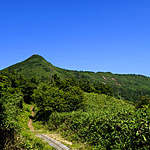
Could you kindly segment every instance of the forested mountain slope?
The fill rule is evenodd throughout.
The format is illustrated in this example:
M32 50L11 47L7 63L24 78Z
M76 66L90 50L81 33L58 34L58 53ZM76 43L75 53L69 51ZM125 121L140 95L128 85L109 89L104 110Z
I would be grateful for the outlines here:
M13 68L10 73L4 70L0 71L0 145L0 149L50 149L39 139L35 138L35 133L30 132L27 123L29 119L33 119L36 124L36 131L40 132L44 125L47 129L54 133L56 132L68 140L73 142L73 144L79 143L79 149L150 149L149 142L150 144L150 136L149 132L150 126L150 98L146 97L141 97L137 103L130 103L113 97L113 92L110 86L101 82L100 84L93 83L80 77L80 79L71 78L61 79L57 74L53 74L50 80L39 80L35 77L25 78L21 74L17 75ZM34 105L35 117L33 118L30 111L31 105ZM107 80L111 78L106 78L103 72L102 79ZM71 74L75 76L73 71L67 71ZM113 76L112 81L119 80L114 77ZM85 73L85 75L89 75L91 73ZM119 86L123 87L119 82ZM40 122L42 126L38 126Z
M142 75L128 74L123 74L125 75L119 74L115 74L108 72L100 72L94 73L96 72L82 71L78 71L68 70L60 68L54 66L50 63L45 60L42 56L37 55L33 55L24 61L21 62L8 67L0 71L4 71L9 70L7 71L11 72L13 68L17 74L21 74L28 78L32 76L37 76L40 80L42 82L46 80L51 76L56 73L59 77L64 78L70 78L74 77L76 79L84 79L90 81L91 84L95 83L99 83L101 82L104 84L109 84L113 90L114 94L115 97L118 98L130 100L138 100L138 97L145 95L150 96L150 78Z

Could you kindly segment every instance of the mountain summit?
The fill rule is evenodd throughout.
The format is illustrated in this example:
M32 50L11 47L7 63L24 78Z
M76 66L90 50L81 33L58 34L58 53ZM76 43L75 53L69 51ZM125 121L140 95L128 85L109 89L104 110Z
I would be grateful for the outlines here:
M42 56L36 55L32 55L32 56L21 62L8 67L0 71L0 72L3 71L8 70L11 74L12 69L14 69L17 74L21 74L25 76L23 77L29 78L36 75L40 80L41 81L48 79L51 75L56 74L60 77L63 78L70 78L74 77L75 79L86 80L90 81L90 83L95 84L93 83L98 83L102 82L104 84L108 84L112 87L115 96L115 94L121 96L118 98L122 98L130 100L134 100L138 99L139 96L146 95L150 96L150 88L149 90L150 84L150 78L141 75L129 74L125 74L123 75L119 74L115 74L108 72L100 72L96 73L87 71L75 71L63 69L54 66L43 58Z
M8 69L9 72L11 72L12 68L14 69L17 74L21 74L20 73L24 75L24 76L28 78L29 77L36 75L39 78L48 76L50 71L50 66L54 67L51 65L53 64L51 64L45 60L42 56L36 55L32 55L32 56L21 62L8 67L9 68L6 68L3 70Z

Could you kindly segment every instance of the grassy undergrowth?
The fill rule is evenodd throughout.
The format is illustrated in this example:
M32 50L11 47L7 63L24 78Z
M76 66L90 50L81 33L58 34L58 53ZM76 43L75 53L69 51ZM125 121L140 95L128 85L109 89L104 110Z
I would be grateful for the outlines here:
M32 105L26 104L24 102L23 107L23 108L20 113L19 122L21 129L20 137L23 142L22 141L22 146L20 143L21 148L23 149L36 150L34 149L39 150L54 150L54 148L52 147L46 142L42 139L36 136L36 133L35 133L31 131L30 130L28 126L29 116L31 116L31 111L30 109Z
M149 142L150 144L150 133L149 135L150 127L150 113L149 109L145 108L137 110L134 106L124 101L113 98L106 95L100 95L92 93L84 93L86 101L85 102L85 108L77 111L57 113L57 112L51 114L48 121L45 124L42 122L34 120L33 125L36 132L46 134L55 139L74 150L83 149L92 150L96 150L103 149L101 150L114 149L143 149L147 150L150 149ZM22 127L21 136L28 142L26 142L29 149L49 149L47 143L45 143L41 139L36 137L35 133L29 130L27 123L31 114L31 106L25 103L19 119ZM66 142L65 140L72 142L72 145ZM37 111L37 108L34 109Z
M71 141L75 141L85 143L86 148L93 149L101 149L105 150L110 149L149 149L150 137L149 133L150 125L150 114L149 109L136 110L132 105L120 100L105 95L91 94L85 93L86 97L85 109L77 111L60 113L54 113L49 117L49 121L47 122L49 130L55 130L61 133L65 137L66 137Z
M46 142L42 139L36 136L36 133L35 133L31 131L30 130L28 126L29 116L31 116L31 112L30 107L31 109L32 104L28 104L24 103L23 106L23 108L20 114L19 122L21 125L21 140L23 140L22 145L20 144L22 147L33 150L52 150L56 149L52 147ZM39 121L33 121L32 125L33 125L35 131L40 134L45 134L58 141L65 145L71 149L76 150L80 149L84 149L84 144L80 142L75 142L73 143L66 140L60 135L61 133L57 131L52 131L48 130L48 129L44 123ZM36 113L36 109L35 107L35 111Z
M81 141L71 140L67 137L65 135L64 137L61 131L59 130L49 130L49 124L45 123L41 121L34 120L33 122L34 130L40 134L45 134L54 139L60 142L66 146L73 150L81 150L79 149L85 150L85 149L87 150L91 148L89 147L88 146L87 148L86 143L82 143ZM37 109L35 106L35 111L36 113Z

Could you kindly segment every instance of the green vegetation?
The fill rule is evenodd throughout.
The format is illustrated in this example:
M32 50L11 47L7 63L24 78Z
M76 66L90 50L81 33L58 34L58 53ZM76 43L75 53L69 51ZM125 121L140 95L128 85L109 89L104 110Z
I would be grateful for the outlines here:
M92 149L148 149L150 148L149 142L150 144L150 136L149 132L150 126L150 120L149 116L150 114L150 110L146 108L139 110L135 109L132 105L128 104L123 101L104 95L93 94L89 94L85 93L86 97L86 107L83 112L83 110L68 112L61 113L57 112L50 115L48 122L47 122L49 130L56 130L62 132L63 137L68 137L69 140L75 141L79 141L85 144Z
M48 120L47 119L51 113L56 112L67 112L74 111L80 109L84 107L84 98L83 91L88 92L102 93L108 95L112 95L112 91L110 87L107 85L106 87L104 84L96 85L98 84L91 85L88 81L84 81L80 80L79 83L73 78L71 79L62 79L61 81L60 77L57 76L57 74L54 74L51 79L48 83L44 83L40 85L39 86L38 88L34 90L34 94L32 96L34 97L34 101L39 110L37 114L39 118L43 118L44 120Z
M150 92L148 88L150 84L150 79L146 77L138 75L117 75L110 73L100 73L86 72L70 71L58 68L53 66L41 57L42 56L34 55L33 56L21 63L12 66L0 71L0 149L53 149L48 144L36 136L36 133L29 130L27 123L31 114L30 106L34 104L36 113L34 120L34 126L39 129L41 127L51 132L58 133L65 138L73 142L73 147L79 149L146 149L146 150L150 149L150 133L149 135L150 127ZM51 65L51 72L49 72L50 67ZM43 70L47 65L47 69ZM78 142L79 146L75 146Z
M77 87L73 87L71 88L67 91L60 90L57 88L49 86L43 85L37 89L34 94L33 93L35 99L35 103L39 109L39 112L37 112L41 115L38 117L42 118L41 117L45 120L53 112L66 112L76 110L82 105L82 100L83 98L81 89Z
M3 74L0 74L0 149L5 149L3 150L12 149L42 149L52 149L52 147L47 144L47 143L43 141L42 142L40 138L36 137L36 134L31 132L28 127L27 124L32 111L28 108L26 107L29 106L23 102L30 103L33 101L31 95L33 94L33 90L37 88L37 82L35 77L29 78L31 79L26 79L21 75L17 76L13 70L11 74L7 72L3 72Z
M64 79L68 78L69 79L73 78L79 80L83 80L87 81L87 80L91 83L89 84L94 84L94 83L98 84L102 83L110 86L113 90L113 95L117 98L125 99L126 100L133 101L139 99L139 97L144 96L150 96L150 88L149 90L150 82L150 78L141 75L129 74L128 75L124 74L115 74L108 72L97 72L97 73L86 71L75 71L62 69L54 66L50 63L45 60L42 56L36 55L34 55L22 62L11 66L5 69L0 71L1 72L8 70L9 73L11 73L13 68L17 74L21 74L25 77L27 78L31 78L33 76L37 76L40 82L47 81L51 76L52 75L57 74L60 78Z
M16 138L18 130L19 132L19 127L17 122L18 118L19 109L21 108L23 97L21 92L13 90L15 89L11 87L11 85L10 81L7 76L1 75L0 76L0 112L0 137L1 135L0 142L0 149L2 149L5 147L9 147L13 149L13 145L14 145Z
M35 101L38 111L36 118L43 120L46 123L49 130L60 131L64 137L69 137L69 140L75 141L79 141L86 144L86 148L103 149L149 149L150 136L149 131L149 123L150 119L149 117L150 113L149 106L149 99L145 97L139 101L139 108L144 107L138 110L131 104L121 100L116 99L110 96L106 93L101 95L93 93L81 93L78 86L82 83L77 84L77 81L75 87L78 87L78 90L74 90L73 93L69 93L72 90L71 83L72 80L65 79L61 80L55 74L52 79L49 83L42 85L37 89L33 95L35 96ZM76 104L83 104L76 108ZM68 98L66 101L66 92ZM91 90L95 88L91 86ZM79 102L78 96L81 98ZM42 115L40 114L42 111Z

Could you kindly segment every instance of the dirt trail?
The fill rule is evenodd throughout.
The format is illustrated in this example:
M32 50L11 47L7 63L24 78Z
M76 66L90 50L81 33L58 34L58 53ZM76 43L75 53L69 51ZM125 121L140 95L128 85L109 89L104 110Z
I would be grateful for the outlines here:
M43 139L47 142L50 144L48 145L50 145L57 149L58 150L69 150L69 148L57 141L51 138L44 134L40 134L35 131L33 126L32 125L32 117L34 117L34 111L33 110L34 106L31 106L31 116L29 121L28 124L29 129L37 134L37 136Z
M32 125L32 119L31 118L34 117L34 113L33 108L35 106L31 106L31 115L29 122L28 121L28 126L31 131L35 132L34 129L34 127Z

